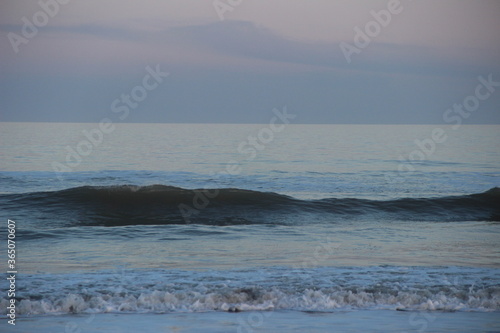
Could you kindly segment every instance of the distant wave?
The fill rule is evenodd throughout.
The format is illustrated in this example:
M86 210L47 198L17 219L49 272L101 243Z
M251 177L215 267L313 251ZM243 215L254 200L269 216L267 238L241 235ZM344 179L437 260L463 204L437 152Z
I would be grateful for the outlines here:
M163 185L140 186L128 185L119 186L84 186L58 191L0 195L0 203L7 211L12 210L20 213L28 211L37 213L29 215L34 218L41 216L64 224L117 225L162 224L181 224L190 223L220 225L264 223L286 223L301 214L316 214L323 216L353 216L386 219L441 221L460 221L473 220L500 221L500 188L496 187L482 193L466 195L431 198L406 198L391 200L373 200L354 198L328 198L317 200L301 200L288 196L270 192L261 192L234 188L212 189L187 189Z

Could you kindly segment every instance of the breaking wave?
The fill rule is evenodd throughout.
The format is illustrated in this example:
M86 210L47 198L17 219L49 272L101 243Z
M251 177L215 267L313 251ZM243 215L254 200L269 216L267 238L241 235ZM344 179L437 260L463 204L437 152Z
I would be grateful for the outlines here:
M21 315L76 313L148 313L226 311L232 312L262 310L324 311L374 309L421 311L500 311L500 287L494 277L497 271L468 268L440 268L367 267L362 268L338 268L309 270L278 268L258 269L254 271L194 272L163 270L152 272L137 271L133 272L99 273L66 276L46 275L22 278L19 283L36 282L39 286L38 290L20 288L16 312ZM2 298L0 305L4 313L9 301Z

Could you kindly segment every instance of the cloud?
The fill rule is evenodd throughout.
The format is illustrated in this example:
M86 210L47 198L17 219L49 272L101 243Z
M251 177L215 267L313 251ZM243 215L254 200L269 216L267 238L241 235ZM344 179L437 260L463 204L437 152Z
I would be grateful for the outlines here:
M354 54L351 63L347 62L339 46L340 42L353 43L354 25L362 26L371 18L369 10L388 4L384 1L364 3L356 1L341 12L331 13L334 24L325 21L328 14L317 14L323 9L341 8L321 1L307 3L312 7L291 6L297 2L291 0L288 7L277 7L280 1L272 2L260 16L255 12L257 2L245 2L223 21L219 21L210 5L208 15L214 15L216 19L206 19L195 9L197 20L184 11L173 20L161 18L161 11L163 2L150 2L137 13L119 8L110 15L105 14L118 2L107 2L101 7L94 1L76 4L45 27L15 55L6 38L0 39L0 85L4 119L97 121L108 111L110 102L131 88L143 75L145 66L160 64L163 69L172 73L167 82L141 105L141 111L132 114L129 121L265 122L269 109L285 105L305 112L299 122L367 122L400 123L439 122L443 111L455 102L460 102L473 88L478 75L493 73L495 78L500 77L500 45L488 43L492 36L482 35L480 42L469 43L471 38L489 30L474 26L464 37L452 35L459 23L443 15L443 6L415 3L358 54ZM492 7L490 2L475 7L459 5L450 9L450 13L460 13L471 22L478 22L477 15ZM306 39L313 18L320 19L326 29L333 29L330 38ZM486 122L499 116L492 113L499 102L495 96L482 106L491 113L477 113L474 122ZM20 19L6 19L1 15L0 33L21 32ZM303 34L295 34L280 22L291 22L300 11L306 11L300 21L304 26ZM429 38L431 28L436 29L439 16L444 29L435 32L436 38ZM88 18L84 15L88 10L103 10ZM489 29L493 26L490 15L484 19ZM467 17L465 10L475 8ZM175 2L175 6L183 6L183 2ZM268 20L273 16L277 24ZM446 43L438 44L443 37Z
M445 50L408 44L383 43L375 40L358 54L353 54L354 61L350 64L346 61L338 43L312 42L293 40L277 34L268 28L260 27L251 22L227 20L213 23L172 27L152 31L91 24L68 26L51 26L44 29L35 45L22 45L31 51L28 57L32 63L32 67L47 68L53 72L60 64L64 70L83 68L86 72L91 71L93 63L101 70L104 64L109 64L109 69L113 71L119 70L119 66L136 65L142 62L159 62L174 66L192 66L225 70L248 71L320 71L324 70L381 72L390 74L447 75L467 75L483 70L479 67L498 68L497 60L491 54L475 48L449 48ZM2 31L19 31L22 27L18 25L0 25ZM354 41L344 41L352 45Z

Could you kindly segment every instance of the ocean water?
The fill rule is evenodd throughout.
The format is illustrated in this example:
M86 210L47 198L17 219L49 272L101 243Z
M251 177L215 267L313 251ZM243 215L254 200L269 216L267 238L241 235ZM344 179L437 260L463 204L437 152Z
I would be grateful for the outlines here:
M500 126L380 125L353 125L115 124L105 131L96 124L30 123L0 123L0 201L2 252L2 271L7 272L7 220L16 221L16 326L11 326L5 318L0 324L1 331L92 332L128 332L134 327L147 331L187 332L366 331L383 332L500 331ZM0 304L3 314L7 315L9 281L2 278Z

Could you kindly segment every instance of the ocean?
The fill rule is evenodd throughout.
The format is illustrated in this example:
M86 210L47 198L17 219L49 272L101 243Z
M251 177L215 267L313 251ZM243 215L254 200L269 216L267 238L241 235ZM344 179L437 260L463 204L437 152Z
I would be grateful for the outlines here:
M3 318L0 324L1 332L440 332L500 332L500 125L297 125L275 119L268 124L152 124L0 123L0 199L2 257L1 304Z

